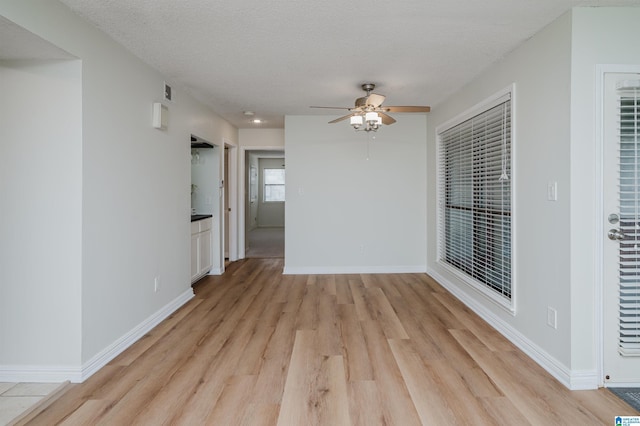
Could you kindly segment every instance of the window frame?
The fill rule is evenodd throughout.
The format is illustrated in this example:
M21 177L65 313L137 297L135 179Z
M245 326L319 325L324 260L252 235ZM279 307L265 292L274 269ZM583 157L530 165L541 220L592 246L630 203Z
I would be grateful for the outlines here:
M262 203L283 203L286 201L286 174L284 168L268 167L264 167L262 171ZM280 170L282 171L285 183L279 184L267 184L266 179L266 174L268 170ZM283 187L283 192L285 199L281 200L267 200L267 186L279 186Z
M516 103L515 82L506 87L449 120L436 127L437 205L438 205L436 218L437 234L437 262L440 266L511 314L515 316L516 310L517 290L516 275L516 205L515 201L516 175L514 165L516 152L515 148L516 120ZM442 134L448 130L473 118L507 101L511 100L510 107L511 120L510 137L510 156L509 160L510 174L510 229L511 233L510 244L511 253L510 276L511 280L510 287L510 299L491 289L488 285L477 280L467 273L457 268L445 260L443 243L444 229L445 198L446 194L444 186L443 142Z

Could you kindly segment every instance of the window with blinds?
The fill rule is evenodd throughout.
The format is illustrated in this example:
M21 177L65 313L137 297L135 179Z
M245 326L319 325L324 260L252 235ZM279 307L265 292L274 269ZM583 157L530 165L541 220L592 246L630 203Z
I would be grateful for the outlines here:
M619 174L620 231L625 237L620 241L619 264L619 352L626 356L640 356L640 201L640 82L635 87L619 90Z
M512 223L511 210L512 188L511 170L512 112L511 90L471 111L466 113L459 119L438 130L439 150L439 261L459 274L468 282L512 310Z
M285 169L280 168L278 169L271 169L265 168L263 177L264 187L263 193L264 195L264 202L285 202Z

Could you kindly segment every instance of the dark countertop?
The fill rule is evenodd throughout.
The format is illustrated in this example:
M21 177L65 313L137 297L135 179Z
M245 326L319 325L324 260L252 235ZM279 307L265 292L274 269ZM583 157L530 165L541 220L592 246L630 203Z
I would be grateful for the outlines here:
M191 222L197 221L212 217L212 215L200 214L198 215L191 215Z

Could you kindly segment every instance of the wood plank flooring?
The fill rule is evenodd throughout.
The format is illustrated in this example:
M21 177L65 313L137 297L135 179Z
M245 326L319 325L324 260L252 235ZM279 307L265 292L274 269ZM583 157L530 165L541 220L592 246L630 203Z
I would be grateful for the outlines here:
M425 274L351 275L282 275L283 259L249 259L230 264L224 276L205 278L195 285L196 297L84 383L70 386L64 395L27 423L33 425L363 425L527 425L612 425L614 416L639 414L607 390L570 392Z

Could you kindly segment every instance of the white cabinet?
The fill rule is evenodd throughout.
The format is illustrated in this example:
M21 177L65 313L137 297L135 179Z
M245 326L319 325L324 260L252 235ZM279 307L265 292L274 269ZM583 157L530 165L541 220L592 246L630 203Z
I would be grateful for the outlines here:
M194 234L192 230L191 241L191 281L192 283L198 279L200 271L199 270L199 258L200 236L199 232Z
M212 218L208 218L197 221L191 222L191 282L194 282L209 272L212 266L212 254L211 250L212 238Z

